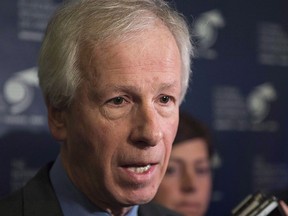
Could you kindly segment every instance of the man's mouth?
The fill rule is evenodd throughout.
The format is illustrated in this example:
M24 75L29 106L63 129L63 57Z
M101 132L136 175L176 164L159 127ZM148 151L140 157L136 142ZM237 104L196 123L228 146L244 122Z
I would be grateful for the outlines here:
M155 176L157 176L158 171L157 167L158 163L145 162L133 163L134 162L119 166L121 177L125 180L126 184L128 181L130 186L133 185L139 187L139 185L146 185L150 184L153 179L155 179Z
M139 174L147 172L151 167L151 164L147 164L149 165L141 166L137 166L127 167L127 169L131 172L133 172Z

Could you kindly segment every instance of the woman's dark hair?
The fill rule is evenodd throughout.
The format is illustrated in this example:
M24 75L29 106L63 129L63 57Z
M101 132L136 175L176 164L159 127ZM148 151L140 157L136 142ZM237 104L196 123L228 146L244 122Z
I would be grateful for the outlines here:
M200 121L187 113L183 112L180 112L179 119L179 124L177 132L173 145L174 146L184 141L193 139L200 138L204 140L206 144L208 155L210 159L212 158L214 151L211 141L211 136L210 132L206 126Z

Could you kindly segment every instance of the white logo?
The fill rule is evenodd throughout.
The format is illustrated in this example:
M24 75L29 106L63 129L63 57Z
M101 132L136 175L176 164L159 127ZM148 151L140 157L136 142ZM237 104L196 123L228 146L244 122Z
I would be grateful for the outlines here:
M266 118L270 111L270 103L278 98L277 97L276 91L273 86L269 83L264 83L264 84L257 86L250 94L247 99L247 105L250 115L251 115L251 119L253 123L260 123Z
M225 22L223 17L219 10L214 9L201 14L195 23L194 29L197 35L200 38L199 43L199 53L200 57L202 57L210 59L214 59L218 56L217 55L216 51L211 49L211 48L215 43L217 39L218 35L218 30L219 28L223 28L225 26Z
M6 81L3 88L4 98L9 105L11 114L18 114L22 112L28 108L31 104L33 100L34 96L34 91L33 87L34 87L38 86L37 69L38 68L34 67L29 69L15 73L16 74Z

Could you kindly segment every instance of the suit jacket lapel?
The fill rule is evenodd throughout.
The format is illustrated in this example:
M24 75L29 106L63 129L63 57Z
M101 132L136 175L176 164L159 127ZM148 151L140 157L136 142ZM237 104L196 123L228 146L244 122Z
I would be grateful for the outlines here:
M23 200L24 216L63 216L62 211L52 187L49 176L49 171L52 165L52 162L44 168L44 169L40 170L34 178L24 187L22 192L23 194Z

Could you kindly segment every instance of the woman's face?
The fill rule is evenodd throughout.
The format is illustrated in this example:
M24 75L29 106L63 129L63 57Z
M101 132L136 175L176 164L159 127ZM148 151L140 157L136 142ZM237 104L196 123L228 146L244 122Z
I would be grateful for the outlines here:
M187 140L173 146L167 170L156 195L154 200L159 203L167 207L183 214L186 216L203 216L207 209L210 199L212 183L211 167L206 144L204 139L198 138L196 139Z

